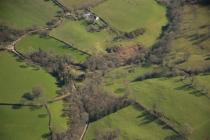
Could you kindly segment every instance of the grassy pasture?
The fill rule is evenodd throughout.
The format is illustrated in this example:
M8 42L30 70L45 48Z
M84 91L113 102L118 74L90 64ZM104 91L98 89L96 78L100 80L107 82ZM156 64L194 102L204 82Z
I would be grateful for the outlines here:
M24 29L29 28L35 26L40 27L45 26L47 22L54 18L54 17L59 9L58 7L54 5L51 1L37 0L1 0L0 3L0 24L6 25L13 28L18 29Z
M177 38L172 41L171 46L171 52L168 56L168 64L172 63L177 60L181 59L185 56L189 56L187 57L187 61L183 63L178 65L178 67L185 68L198 69L202 69L202 68L210 65L210 61L206 59L209 54L210 50L210 31L208 28L210 21L209 14L210 16L210 10L208 6L194 5L195 6L189 5L187 5L183 7L182 13L182 17L180 25L180 30L179 30Z
M166 137L174 134L173 132L167 129L163 129L161 125L157 124L157 122L155 121L147 122L147 119L146 119L143 111L140 111L131 106L129 106L117 112L107 116L93 123L91 123L89 127L85 136L85 140L93 140L98 132L103 132L110 131L116 129L120 130L120 139L118 140L133 140L137 139L152 140L162 140Z
M136 38L136 39L119 42L116 44L128 45L132 45L136 43L142 43L146 46L148 47L152 45L159 36L160 35L162 26L166 25L167 23L166 12L166 8L156 3L155 0L108 0L103 3L99 5L92 9L92 11L102 18L106 21L107 21L109 25L116 29L121 30L119 31L129 32L139 28L145 28L146 31L144 35Z
M17 43L16 48L17 50L23 54L28 54L40 50L38 49L42 49L44 51L49 52L62 56L64 55L69 56L76 62L82 62L86 60L87 56L87 55L80 52L79 51L72 48L66 45L65 44L54 39L49 37L43 38L42 38L37 35L29 35L24 38L19 42Z
M103 82L105 87L109 87L106 89L109 90L111 92L117 93L119 95L123 95L121 94L125 92L129 92L129 90L127 88L130 82L131 81L147 72L149 72L156 68L156 66L152 67L146 67L148 68L137 66L125 66L123 67L117 68L109 71L109 72L105 77Z
M12 109L11 106L1 106L0 109L0 124L1 128L0 133L0 139L3 140L48 140L42 137L45 134L49 133L48 124L48 118L46 110L44 108L42 109L38 109L32 110L26 107L22 107L21 109Z
M192 128L193 132L190 138L193 140L201 139L205 139L209 137L210 123L210 100L204 96L201 96L194 90L186 88L183 83L179 81L180 77L172 78L169 79L165 78L160 78L147 80L140 82L131 82L133 79L129 76L124 76L118 77L118 73L127 73L129 69L120 69L114 70L109 72L105 77L105 88L114 93L120 95L127 93L130 98L134 99L152 109L155 106L158 111L162 112L171 119L176 121L182 124L189 124ZM199 82L199 84L202 88L203 86L208 87L208 83L210 82L210 76L208 75L202 76L196 76L196 78ZM135 76L145 73L138 72L133 74ZM124 82L118 82L120 81L127 81L127 84L125 86ZM131 77L135 79L137 77Z
M155 105L157 109L164 113L170 118L177 121L182 124L189 124L192 128L193 132L190 138L194 140L201 139L207 139L210 135L209 136L210 124L210 101L207 97L197 95L197 92L193 90L187 88L180 82L176 81L180 78L163 79L154 79L143 82L131 83L130 87L133 91L131 92L130 97L137 100L137 101L141 102L151 108Z
M17 103L22 101L21 97L25 93L30 91L35 86L40 86L44 89L44 94L39 99L33 102L44 102L49 100L56 96L56 91L58 88L56 84L56 80L44 71L44 70L31 67L22 62L18 62L12 55L6 52L0 52L0 65L3 66L0 70L0 103ZM33 139L35 140L42 139L41 135L48 132L48 118L46 109L44 113L43 109L33 110L33 111L29 109L24 107L19 109L13 109L6 107L0 106L0 122L3 126L0 132L0 139L15 139L17 136L17 140L28 139L28 137L34 136ZM55 132L64 132L67 128L67 118L62 116L63 104L61 100L60 102L56 102L49 105L50 110L52 115L52 127ZM38 115L44 116L39 118ZM29 132L26 135L25 132Z
M69 44L78 49L92 54L101 53L105 52L105 48L107 48L107 46L111 38L109 33L105 30L98 32L91 33L86 31L84 23L80 21L74 21L66 20L64 23L57 28L53 30L50 34L52 36Z
M39 68L36 68L28 66L25 63L16 61L14 57L10 54L5 52L1 52L0 55L0 66L2 66L0 70L0 86L1 94L0 92L1 99L0 97L0 102L18 103L20 101L23 94L31 91L33 87L39 86L43 88L44 95L41 96L39 100L41 102L45 101L52 97L56 96L56 91L58 88L56 84L56 79L54 78L43 70Z
M103 0L60 0L58 1L67 7L67 8L72 10L73 9L78 9L90 7L91 6L96 4L94 3L97 3Z

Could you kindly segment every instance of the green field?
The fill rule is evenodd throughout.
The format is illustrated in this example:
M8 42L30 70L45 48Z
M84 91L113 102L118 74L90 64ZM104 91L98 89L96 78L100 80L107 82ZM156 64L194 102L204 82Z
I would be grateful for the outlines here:
M129 41L123 41L118 43L118 44L127 45L132 45L136 43L142 43L146 46L148 47L152 45L159 36L160 35L162 26L166 25L167 23L166 12L166 8L156 3L155 0L108 0L103 3L99 5L92 9L92 11L105 20L109 25L118 30L126 32L129 32L139 28L144 28L146 31L144 35L136 38L136 39Z
M69 56L76 62L82 62L86 60L88 56L87 55L80 52L79 51L72 48L67 45L52 38L48 37L42 38L37 35L29 35L24 38L19 42L16 45L16 49L20 52L25 55L40 50L38 49L42 49L44 51L52 53L57 55L64 56L64 55Z
M24 29L34 27L34 26L41 27L45 26L47 22L53 19L59 9L58 7L54 5L51 1L37 0L1 0L0 3L0 24L6 25L13 28L18 29Z
M130 85L132 89L130 97L137 100L138 101L151 108L155 105L160 111L164 113L170 118L177 121L182 124L189 124L192 128L193 132L191 136L191 139L195 140L202 139L207 139L210 135L209 136L210 124L210 100L207 98L203 96L200 97L196 96L196 91L190 89L184 88L184 85L180 82L176 81L180 79L179 78L175 78L167 79L161 78L163 79L156 79L148 80L144 82L141 82L133 83ZM193 117L188 117L191 116Z
M129 90L127 90L127 88L130 82L139 76L143 75L144 73L149 72L159 67L154 66L152 67L147 67L135 66L129 65L131 66L126 66L117 68L109 71L109 72L105 77L103 81L105 87L107 87L107 91L108 90L115 93L119 93L118 95L122 95L120 93L125 92L129 92Z
M117 129L120 130L120 136L119 140L135 140L139 139L148 140L162 140L168 136L174 135L175 134L171 131L167 129L163 129L162 126L157 123L157 121L148 121L143 111L140 111L131 106L129 106L117 112L107 116L93 123L91 123L85 136L85 140L94 140L95 137L98 132L104 132L113 130Z
M105 30L98 32L90 33L92 32L87 32L84 23L80 21L74 21L66 20L64 23L57 28L53 30L50 34L52 36L69 44L78 49L92 54L103 53L105 52L105 48L107 48L111 38L110 34Z
M77 9L86 8L91 6L100 1L102 0L59 0L60 2L61 3L67 7L67 8L72 10L73 9Z
M48 124L48 118L47 113L45 109L40 109L32 110L26 107L22 107L21 109L12 109L11 106L1 106L0 109L0 124L1 128L0 133L0 139L3 140L24 140L22 139L29 140L46 140L48 139L41 137L45 134L49 133Z
M59 102L55 102L51 104L49 104L49 108L52 115L52 128L54 132L60 133L65 132L68 128L68 124L67 120L68 118L63 116L63 111L62 111L64 108L63 102L61 101L57 101Z
M166 58L169 64L172 65L178 60L183 58L187 56L188 59L187 59L185 63L180 64L177 66L183 68L188 69L200 69L205 68L205 67L210 65L210 61L206 59L210 51L210 45L209 47L210 41L210 31L208 30L208 26L210 22L210 17L209 19L210 11L209 7L200 5L190 6L188 5L183 7L182 12L182 19L180 25L180 27L177 38L172 41L170 53L168 54L168 58Z
M130 98L134 99L152 109L155 105L158 111L162 112L171 119L176 121L182 124L188 124L192 127L193 131L191 139L196 140L201 139L205 139L209 137L210 123L210 100L204 96L198 96L196 91L191 89L186 88L183 83L179 81L180 77L172 78L169 79L165 78L153 79L140 82L130 82L139 76L143 74L140 72L135 73L131 75L137 75L132 80L130 76L126 76L126 73L128 73L129 69L121 68L121 69L110 71L106 76L104 81L105 85L105 89L109 90L109 91L114 93L120 95L127 93ZM206 76L197 76L196 79L198 80L201 87L208 87L208 83L210 82L210 75ZM119 76L121 73L125 73L123 77ZM126 81L126 85L124 82L118 82L121 81ZM193 117L188 117L193 115Z
M56 92L59 88L57 87L55 78L50 75L40 68L31 67L22 62L18 62L13 55L6 52L0 52L0 65L5 67L1 67L0 72L0 88L1 92L0 97L0 103L23 103L22 95L27 92L31 91L33 87L39 86L43 88L43 95L37 100L33 102L38 103L43 103L50 100L56 96ZM0 140L2 136L5 139L12 139L16 138L16 134L18 139L26 139L30 136L33 135L34 140L38 140L40 135L48 132L48 121L48 117L41 119L37 116L43 114L43 109L40 109L32 111L27 108L16 109L9 109L9 107L4 109L2 105L0 108L0 114L1 112L0 118L6 116L6 115L11 117L5 117L5 119L1 119L0 123L5 127L0 133ZM62 101L54 103L49 105L50 110L52 115L52 124L54 132L64 132L67 128L67 118L62 116L63 105ZM11 135L13 131L17 132L15 134ZM26 129L27 134L23 133ZM45 109L45 114L47 113ZM19 131L15 131L17 129Z
M44 89L43 90L43 94L44 93L40 98L40 102L46 101L47 100L52 97L56 96L56 90L58 90L56 83L56 79L40 68L31 67L26 65L25 63L16 61L16 58L12 56L13 55L5 52L1 52L0 55L0 65L2 66L0 70L0 88L1 92L0 97L1 95L0 102L3 102L16 103L20 102L21 98L24 93L29 92L31 91L33 87L39 86Z

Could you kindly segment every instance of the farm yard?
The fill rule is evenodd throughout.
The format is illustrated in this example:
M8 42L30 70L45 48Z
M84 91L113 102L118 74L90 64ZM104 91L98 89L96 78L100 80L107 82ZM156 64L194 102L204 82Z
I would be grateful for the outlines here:
M85 0L0 0L0 123L1 127L0 134L0 140L134 140L210 140L210 47L210 16L209 1L203 0Z

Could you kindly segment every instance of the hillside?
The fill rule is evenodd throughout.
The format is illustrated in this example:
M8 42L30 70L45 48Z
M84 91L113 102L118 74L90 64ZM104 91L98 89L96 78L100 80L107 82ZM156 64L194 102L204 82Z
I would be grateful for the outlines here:
M0 140L134 140L210 140L210 15L210 0L204 0L83 0L0 0L0 131Z

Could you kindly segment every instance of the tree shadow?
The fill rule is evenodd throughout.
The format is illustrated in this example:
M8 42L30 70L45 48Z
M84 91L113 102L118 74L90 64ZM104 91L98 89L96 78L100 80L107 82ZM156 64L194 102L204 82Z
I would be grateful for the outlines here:
M18 105L12 105L12 107L11 108L16 110L19 109L20 109L24 106L20 105L16 104Z
M169 130L170 129L163 121L159 120L156 116L152 115L148 112L144 111L142 115L137 116L137 118L141 119L141 124L140 122L139 126L144 125L151 123L153 123L153 122L159 125L162 129L166 129Z
M30 69L36 71L40 70L40 67L32 65L26 64L22 64L18 66L21 68L25 69L32 68Z
M157 120L157 117L156 117L145 111L144 111L142 115L137 116L137 118L141 119L142 122L138 125L144 125L150 123L151 123Z
M199 34L195 33L195 34L190 35L187 37L189 41L191 41L193 45L198 45L203 42L209 39L210 39L210 33Z
M180 86L174 89L177 90L188 91L188 95L189 94L193 95L197 97L205 96L205 95L202 90L192 89L194 88L190 85L192 84L187 84Z
M191 84L185 84L181 86L175 88L175 90L181 90L186 91L193 90L190 88L192 88Z
M48 133L44 133L41 137L46 140L51 140L51 133L49 131Z
M205 56L206 58L205 59L206 61L210 60L210 54L209 54Z
M201 74L201 76L206 76L210 75L210 73L205 73Z
M202 92L204 91L198 90L193 90L195 91L190 91L192 92L188 93L194 95L198 97L204 96L207 95Z
M25 64L22 64L18 66L21 68L29 68L29 66Z
M30 110L33 111L37 110L42 108L42 106L38 106L34 105L35 106L30 106Z
M115 90L116 91L114 92L119 94L125 92L125 88L119 88Z

